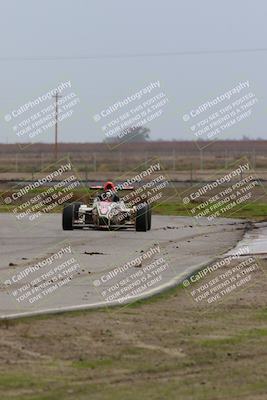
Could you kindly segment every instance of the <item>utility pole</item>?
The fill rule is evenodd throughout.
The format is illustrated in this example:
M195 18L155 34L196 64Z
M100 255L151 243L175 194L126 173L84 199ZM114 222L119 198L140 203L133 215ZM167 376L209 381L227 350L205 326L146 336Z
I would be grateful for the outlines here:
M58 156L58 99L63 96L58 95L58 92L56 92L56 95L52 97L55 98L55 148L54 146L55 159L57 162Z

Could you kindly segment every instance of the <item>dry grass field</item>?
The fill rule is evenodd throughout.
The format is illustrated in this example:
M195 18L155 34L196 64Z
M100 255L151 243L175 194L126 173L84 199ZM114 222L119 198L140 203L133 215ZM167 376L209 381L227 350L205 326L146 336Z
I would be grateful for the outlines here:
M249 141L236 141L194 142L186 141L182 142L174 141L166 142L162 141L137 143L126 143L111 149L106 143L63 143L59 145L58 159L69 157L78 170L85 173L103 173L103 177L111 171L128 171L148 162L152 158L160 158L162 164L166 170L181 173L186 172L187 178L206 171L226 168L232 163L246 156L253 168L260 170L267 169L267 141ZM0 144L0 173L18 173L27 172L31 174L41 170L55 161L54 148L53 144L35 144L26 146L22 148L15 144Z

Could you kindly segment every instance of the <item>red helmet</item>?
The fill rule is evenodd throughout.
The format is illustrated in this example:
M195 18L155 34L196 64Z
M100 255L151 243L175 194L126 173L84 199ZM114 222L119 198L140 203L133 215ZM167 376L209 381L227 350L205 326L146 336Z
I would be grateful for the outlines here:
M104 191L115 191L115 184L114 186L113 182L109 181L104 185Z

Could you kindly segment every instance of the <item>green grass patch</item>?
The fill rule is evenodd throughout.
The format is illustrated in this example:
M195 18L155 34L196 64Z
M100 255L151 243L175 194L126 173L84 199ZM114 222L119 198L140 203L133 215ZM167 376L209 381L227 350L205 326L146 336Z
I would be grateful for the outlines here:
M178 198L177 192L173 190L165 190L162 199L160 203L153 203L153 214L158 215L190 216L192 217L191 210L199 205L209 198L202 199L198 202L194 202L190 203L185 206ZM266 218L267 214L267 202L250 201L243 204L221 214L222 217L233 218L257 219L258 220ZM25 195L14 204L6 205L1 197L5 194L6 195L11 196L15 189L11 187L10 189L0 191L0 212L12 212L15 208L24 203L33 199L51 188L37 188L33 189L26 195ZM83 187L73 190L73 197L72 201L81 201L87 204L91 203L97 192L86 187ZM62 205L51 208L51 212L56 213L62 213ZM122 198L128 193L124 191L120 191L120 197ZM54 189L52 194L60 194L60 189ZM215 202L214 204L214 210L217 210ZM180 188L179 193L182 194L182 188ZM46 197L51 196L51 194L47 194ZM219 207L217 211L221 211Z
M226 212L222 213L221 217L229 218L252 219L262 219L267 218L267 203L250 202L243 205L242 208L234 207L230 212ZM185 207L182 203L174 202L164 202L153 207L153 214L160 215L165 215L188 216L192 216L190 210L196 207L197 204L189 204Z
M76 368L87 369L92 369L108 367L112 365L113 361L114 360L110 359L106 358L107 359L88 360L82 360L74 361L72 364L72 366Z
M214 348L235 345L241 344L244 341L257 338L256 339L267 336L267 328L256 328L244 331L243 331L233 336L222 338L211 338L200 340L198 342L201 346L209 348Z
M43 381L37 377L30 373L20 373L16 372L12 373L8 372L3 373L2 371L0 374L0 393L4 390L8 390L32 388L38 389L42 388L45 383L45 378ZM0 394L0 398L3 399L3 396L2 398Z

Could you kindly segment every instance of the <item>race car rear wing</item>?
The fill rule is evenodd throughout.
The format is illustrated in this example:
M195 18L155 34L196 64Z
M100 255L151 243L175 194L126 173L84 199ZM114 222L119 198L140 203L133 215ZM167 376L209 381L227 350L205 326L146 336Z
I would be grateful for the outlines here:
M101 186L90 186L90 189L97 190L103 189L105 187Z
M136 189L132 186L128 186L118 185L116 188L116 190L133 190ZM90 186L90 189L95 190L103 190L104 188L105 187L101 185L98 185L94 186Z

